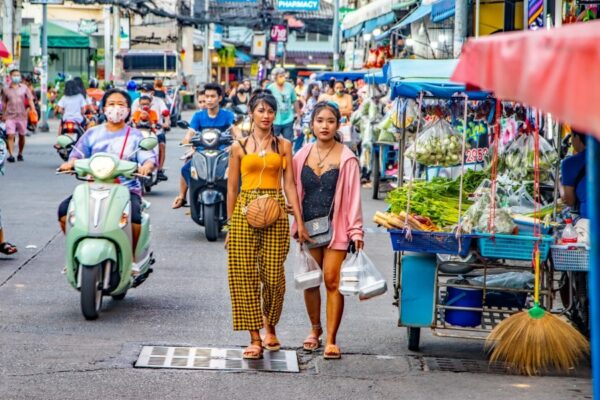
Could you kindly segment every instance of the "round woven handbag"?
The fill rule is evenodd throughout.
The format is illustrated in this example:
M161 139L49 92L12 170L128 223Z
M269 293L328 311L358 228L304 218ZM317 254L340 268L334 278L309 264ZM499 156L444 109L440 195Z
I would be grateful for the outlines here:
M277 200L267 194L260 196L253 200L244 207L242 211L251 227L258 229L266 229L280 219L282 214L282 209Z

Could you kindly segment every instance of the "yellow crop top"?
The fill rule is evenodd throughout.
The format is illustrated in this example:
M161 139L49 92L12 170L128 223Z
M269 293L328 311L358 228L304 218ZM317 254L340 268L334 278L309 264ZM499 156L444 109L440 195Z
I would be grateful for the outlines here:
M282 186L279 181L282 177L283 173L280 169L286 170L286 158L279 154L274 152L269 152L263 158L255 153L248 153L243 156L241 162L241 179L242 181L241 190L267 189L278 189Z

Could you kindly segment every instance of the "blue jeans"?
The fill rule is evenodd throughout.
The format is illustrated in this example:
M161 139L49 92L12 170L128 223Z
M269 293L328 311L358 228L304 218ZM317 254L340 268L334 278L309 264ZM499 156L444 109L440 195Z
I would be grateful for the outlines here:
M191 177L191 160L189 160L182 166L181 170L181 174L188 186L190 185Z
M282 136L286 139L293 143L294 141L294 135L293 122L288 123L290 124L280 125L274 125L274 131L276 136Z

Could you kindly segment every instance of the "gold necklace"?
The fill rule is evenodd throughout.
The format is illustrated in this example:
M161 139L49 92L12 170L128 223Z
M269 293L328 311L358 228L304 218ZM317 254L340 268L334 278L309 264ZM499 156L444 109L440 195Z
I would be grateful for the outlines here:
M321 158L320 152L318 144L315 144L315 146L317 150L317 155L319 159L319 163L317 165L319 169L322 169L324 165L324 163L331 152L336 145L335 141L334 143L327 152L323 158Z

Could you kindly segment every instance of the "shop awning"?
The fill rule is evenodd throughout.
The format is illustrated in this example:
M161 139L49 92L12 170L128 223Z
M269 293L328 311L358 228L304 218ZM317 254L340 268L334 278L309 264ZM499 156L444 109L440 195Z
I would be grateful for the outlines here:
M396 21L396 17L394 12L391 12L365 22L364 29L364 33L371 33L376 29L382 26L386 25L390 25Z
M251 63L253 59L250 55L242 51L236 49L235 52L236 61L237 61L240 63Z
M600 102L600 85L594 77L600 75L600 53L597 48L600 38L600 20L583 23L571 24L555 29L498 34L468 41L463 47L462 53L452 79L492 91L501 99L518 101L552 114L555 118L564 121L585 132L591 132L600 140L600 115L597 109Z
M395 10L405 8L416 3L418 0L376 0L360 8L347 14L343 20L342 25L342 30L345 31L351 29L368 21L373 20L391 13Z
M365 75L364 79L367 84L385 84L387 81L383 70L374 70L376 71L372 71Z
M432 4L431 15L431 21L435 23L441 22L450 17L454 16L455 10L455 0L441 0Z
M363 28L364 25L365 24L361 23L349 29L343 31L343 37L346 39L351 38L360 34Z
M329 71L325 72L317 73L316 80L323 81L328 81L332 79L340 80L344 80L349 79L353 81L361 79L365 79L364 78L368 71L340 71L338 72Z
M432 6L431 4L422 4L412 12L405 17L404 19L394 26L391 30L397 30L410 25L411 24L418 21L431 14Z
M70 30L49 21L47 26L48 32L48 48L90 48L90 37L86 35ZM26 25L21 29L22 40L21 47L30 47L30 31L31 25Z
M450 81L450 77L455 69L458 60L454 59L444 60L406 60L389 60L387 70L387 76L390 88L392 100L398 97L413 98L417 98L421 93L438 98L448 98L465 93L472 99L476 100L484 99L490 97L490 93L479 91L468 91L464 84L455 83Z

